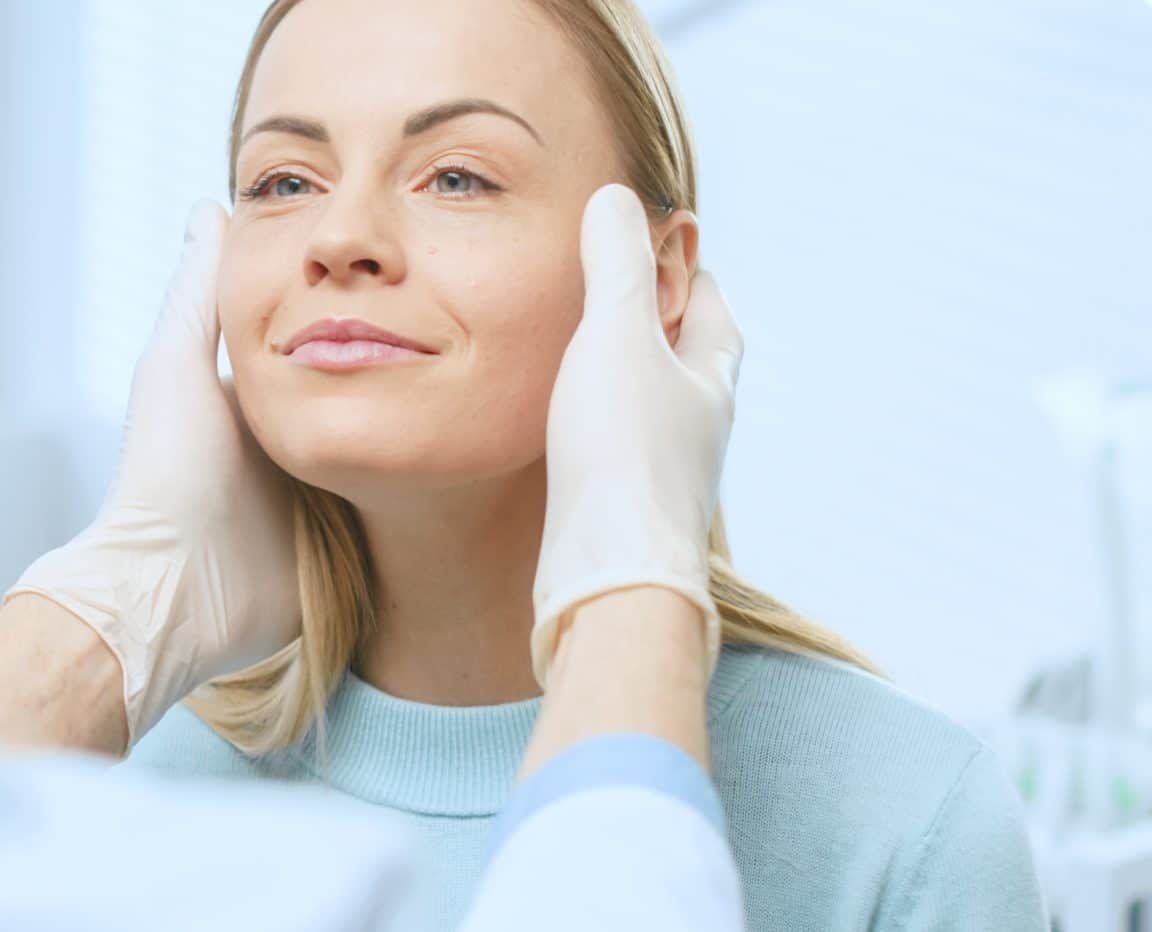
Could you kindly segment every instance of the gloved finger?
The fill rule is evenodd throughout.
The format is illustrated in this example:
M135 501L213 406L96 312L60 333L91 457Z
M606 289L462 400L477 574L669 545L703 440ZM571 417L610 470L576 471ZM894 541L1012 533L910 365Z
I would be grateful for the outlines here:
M688 305L681 321L679 338L675 348L676 355L686 367L730 394L734 393L744 352L743 336L714 275L703 269L698 269L693 281Z
M179 346L183 352L192 352L210 361L214 372L219 345L220 327L216 304L217 274L224 236L230 221L229 215L216 201L205 198L197 201L190 210L184 234L184 244L178 266L170 280L162 307L155 324L152 338L154 342Z
M631 188L616 182L601 187L589 198L583 214L581 237L581 256L585 280L585 311L581 326L603 326L617 332L628 329L656 338L664 339L659 317L655 261L648 219L640 199ZM626 345L634 345L625 337Z

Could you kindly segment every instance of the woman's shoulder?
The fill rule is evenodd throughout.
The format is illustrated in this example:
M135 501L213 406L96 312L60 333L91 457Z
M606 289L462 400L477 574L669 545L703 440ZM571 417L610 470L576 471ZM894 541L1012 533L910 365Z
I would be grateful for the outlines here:
M724 648L713 685L710 705L714 745L723 756L772 757L802 750L804 758L815 764L825 756L838 760L840 774L847 767L884 770L903 770L910 774L938 773L956 775L974 758L990 750L978 736L946 714L882 678L839 659L810 653L797 653L771 647L729 645Z
M734 850L746 873L752 899L780 894L764 877L788 890L791 882L861 894L840 902L865 904L887 920L909 921L946 903L957 921L946 928L986 928L969 913L970 909L1012 919L1000 928L1037 929L1040 895L1028 837L1023 803L999 757L977 735L942 712L879 677L835 659L768 648L726 647L721 663L721 702L712 696L713 776L727 812ZM828 927L849 927L844 916Z

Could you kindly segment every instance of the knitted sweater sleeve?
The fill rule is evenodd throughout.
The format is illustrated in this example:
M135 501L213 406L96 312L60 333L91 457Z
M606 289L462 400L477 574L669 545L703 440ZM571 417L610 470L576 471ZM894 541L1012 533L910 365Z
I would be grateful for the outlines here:
M1026 828L1022 805L992 750L981 745L963 769L918 841L910 847L897 868L897 877L881 907L875 928L884 932L992 932L1045 932L1049 925Z

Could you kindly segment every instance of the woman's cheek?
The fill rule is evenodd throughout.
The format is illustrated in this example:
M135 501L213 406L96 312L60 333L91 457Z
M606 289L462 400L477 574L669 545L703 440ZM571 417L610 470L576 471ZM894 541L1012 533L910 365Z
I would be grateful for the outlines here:
M282 291L283 271L277 272L269 266L266 251L253 252L239 247L228 249L222 254L218 272L217 299L223 338L235 367L238 354L253 353L270 343L272 336L268 329L273 323L271 318L277 295Z
M217 282L217 306L223 341L230 361L235 369L239 345L236 337L237 321L237 309L243 306L241 296L241 286L236 273L239 267L235 257L235 250L227 247L221 256Z
M234 233L225 243L218 269L217 296L222 328L227 331L236 324L241 308L249 306L258 286L257 282L260 272L258 257L245 247L243 236Z
M507 426L533 445L543 446L550 396L565 351L580 319L582 304L570 290L551 287L529 291L522 294L515 314L502 320L500 331L489 331L489 346L483 355L488 383L499 387L500 406Z

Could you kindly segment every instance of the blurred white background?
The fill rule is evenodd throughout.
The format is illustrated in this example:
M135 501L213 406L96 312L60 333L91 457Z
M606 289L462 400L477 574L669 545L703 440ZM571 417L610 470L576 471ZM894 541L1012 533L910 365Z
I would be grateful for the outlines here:
M973 720L1009 707L1034 666L1093 644L1108 604L1092 492L1035 400L1036 384L1055 373L1084 372L1107 379L1152 380L1152 194L1152 6L1143 0L756 0L697 4L642 2L661 29L688 105L701 163L702 263L717 273L745 333L747 347L723 492L737 567L762 588L843 633L875 658L902 687L960 719ZM0 587L7 587L37 555L71 537L93 517L111 474L133 367L176 261L188 206L204 194L227 204L226 130L242 58L266 0L0 0L0 306ZM1128 532L1142 616L1152 632L1149 510L1132 509Z

